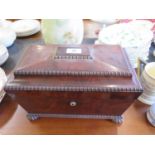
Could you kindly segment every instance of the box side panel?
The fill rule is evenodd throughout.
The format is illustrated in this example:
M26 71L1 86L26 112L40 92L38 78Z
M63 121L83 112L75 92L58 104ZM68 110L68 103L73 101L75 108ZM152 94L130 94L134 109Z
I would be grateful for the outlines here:
M33 91L35 92L28 91L24 91L22 92L16 92L13 97L16 102L22 106L26 111L30 113L57 114L77 114L90 115L88 114L95 115L122 115L125 110L132 104L139 94L140 93L133 92L135 93L129 92L117 92L113 93L93 92L43 92ZM71 105L72 101L76 103L75 107Z

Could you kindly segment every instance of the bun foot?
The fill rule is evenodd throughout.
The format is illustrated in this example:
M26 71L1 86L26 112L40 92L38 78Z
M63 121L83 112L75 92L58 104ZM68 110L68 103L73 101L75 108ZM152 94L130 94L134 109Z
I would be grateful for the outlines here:
M39 115L35 114L27 114L27 118L31 121L35 121L35 120L39 119Z
M122 124L123 122L123 117L121 116L116 116L111 120L114 122L118 124Z

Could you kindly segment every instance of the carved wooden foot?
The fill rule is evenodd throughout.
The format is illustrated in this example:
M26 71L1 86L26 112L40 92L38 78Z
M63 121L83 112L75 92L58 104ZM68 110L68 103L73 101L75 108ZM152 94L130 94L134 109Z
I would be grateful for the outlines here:
M39 119L39 115L35 114L27 114L27 118L31 121L35 121L35 120Z
M121 116L116 116L111 120L114 122L118 124L122 124L123 122L123 117Z

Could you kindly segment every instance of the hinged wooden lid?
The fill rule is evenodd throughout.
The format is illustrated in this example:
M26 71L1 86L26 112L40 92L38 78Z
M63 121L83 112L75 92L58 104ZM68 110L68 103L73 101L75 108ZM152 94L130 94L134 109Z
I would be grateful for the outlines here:
M20 64L18 66L15 71L15 75L25 75L23 76L30 75L65 75L70 76L68 75L80 76L82 75L87 76L91 75L96 76L116 76L131 77L132 75L127 57L125 53L121 48L120 46L97 45L77 45L75 46L61 45L41 46L37 45L39 46L33 46L28 49Z
M15 70L14 74L15 76L14 80L8 82L5 88L6 91L71 91L94 92L142 92L142 88L136 76L135 72L132 68L126 55L125 51L119 46L97 45L77 45L75 46L61 45L37 46L32 46L27 50L20 63Z

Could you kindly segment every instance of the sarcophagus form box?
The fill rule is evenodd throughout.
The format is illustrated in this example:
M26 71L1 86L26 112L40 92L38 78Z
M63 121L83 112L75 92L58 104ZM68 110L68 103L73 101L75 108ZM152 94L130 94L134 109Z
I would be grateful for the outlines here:
M40 117L52 117L75 118L81 118L110 119L118 123L122 122L122 115L127 109L142 92L142 88L137 78L134 70L131 66L125 51L119 46L97 45L78 45L74 46L62 45L52 45L42 46L39 45L35 46L31 46L25 53L21 61L14 71L14 79L9 81L8 82L5 87L5 91L25 109L28 113L28 119L34 120Z

